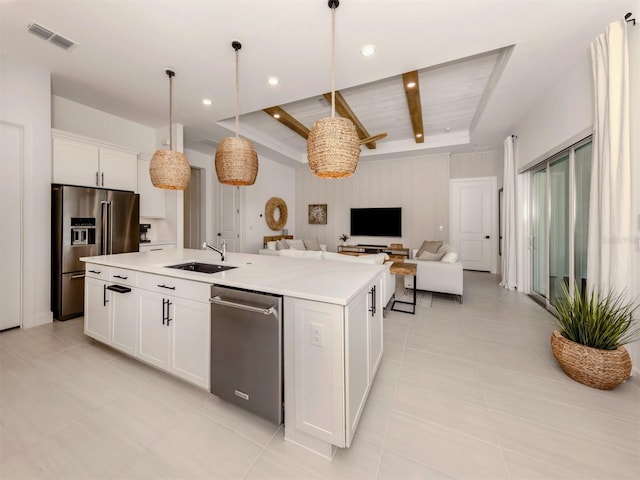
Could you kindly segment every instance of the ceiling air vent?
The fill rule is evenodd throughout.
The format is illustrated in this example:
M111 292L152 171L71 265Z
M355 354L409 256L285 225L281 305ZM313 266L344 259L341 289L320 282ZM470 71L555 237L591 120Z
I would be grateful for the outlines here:
M33 22L28 25L28 31L33 34L43 39L48 41L57 46L66 50L76 45L74 42L34 22Z

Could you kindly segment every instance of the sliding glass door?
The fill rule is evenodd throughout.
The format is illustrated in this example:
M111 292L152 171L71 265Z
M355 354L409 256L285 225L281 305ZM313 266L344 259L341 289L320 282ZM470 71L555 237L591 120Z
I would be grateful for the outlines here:
M532 227L532 237L531 241L532 255L533 293L540 300L547 299L547 187L547 173L546 168L533 173L532 198L532 207L531 211Z
M573 293L575 284L581 291L586 284L587 244L591 157L591 139L589 138L550 158L532 171L531 200L531 228L532 296L548 307L557 299L563 295L563 286Z

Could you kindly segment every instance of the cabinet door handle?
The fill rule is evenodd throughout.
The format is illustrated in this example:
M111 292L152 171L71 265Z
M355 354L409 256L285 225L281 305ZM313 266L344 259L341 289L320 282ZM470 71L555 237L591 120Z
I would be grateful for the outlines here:
M102 173L101 176L101 186L104 186L104 173Z
M106 306L108 302L107 297L107 286L105 283L103 286L103 306Z
M170 289L170 290L174 290L177 288L174 286L168 286L164 284L158 284L157 286L161 288Z
M483 238L488 239L492 238L489 236L491 235L487 235Z
M171 321L172 321L172 318L170 318L170 307L172 304L168 298L167 301L167 314L166 325L169 326Z
M101 271L91 270L89 270L90 273L99 274L101 274Z
M100 172L96 171L96 186L99 186L99 173Z
M126 276L114 275L114 278L118 278L121 279L126 280L129 278Z
M376 287L377 286L373 285L369 293L371 294L371 300L372 304L369 310L371 312L372 316L375 316L376 312Z
M163 301L162 308L162 324L165 325L166 317L167 319L166 308L166 304L167 300L163 298L162 303Z

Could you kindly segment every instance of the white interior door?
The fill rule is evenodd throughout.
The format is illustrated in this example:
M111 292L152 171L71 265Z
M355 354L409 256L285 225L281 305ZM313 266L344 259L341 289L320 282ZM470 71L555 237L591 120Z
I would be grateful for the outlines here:
M225 240L227 247L227 251L234 252L241 252L241 240L240 236L241 230L241 217L240 213L241 195L240 187L221 184L219 190L219 221L218 240Z
M452 243L465 269L496 272L497 256L496 211L497 182L495 177L482 178L460 179L451 180L451 221Z
M23 131L21 126L8 123L0 122L0 186L0 216L2 223L0 230L0 288L0 330L20 326L22 322L22 193L23 180L22 175L23 155Z

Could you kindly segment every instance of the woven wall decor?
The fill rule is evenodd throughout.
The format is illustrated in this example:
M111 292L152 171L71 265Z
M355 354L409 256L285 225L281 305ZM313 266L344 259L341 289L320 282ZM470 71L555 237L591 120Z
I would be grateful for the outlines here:
M191 177L191 169L187 157L181 152L172 150L172 79L175 74L172 70L166 70L170 85L169 92L169 150L157 150L154 154L150 162L149 171L150 177L153 185L158 188L173 190L183 190L187 188Z
M265 211L265 219L267 224L271 230L281 230L285 227L288 215L288 211L286 203L284 200L278 197L272 197L266 202ZM274 214L276 210L279 210L279 217L277 221Z

